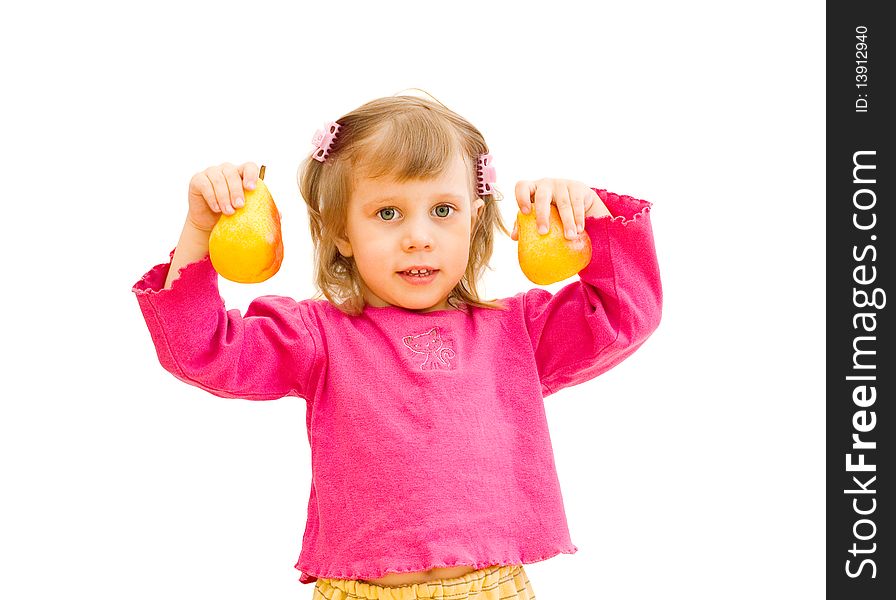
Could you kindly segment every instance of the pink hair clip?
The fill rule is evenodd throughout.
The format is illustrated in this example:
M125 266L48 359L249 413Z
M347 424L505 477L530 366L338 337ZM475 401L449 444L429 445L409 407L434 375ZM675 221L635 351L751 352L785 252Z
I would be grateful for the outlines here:
M341 126L335 122L328 122L323 130L317 130L312 139L312 143L316 148L312 157L320 162L324 162L333 144L336 135L339 131Z
M495 169L492 165L492 154L480 154L478 161L477 178L479 195L495 195L495 190L492 184L496 183L496 173Z

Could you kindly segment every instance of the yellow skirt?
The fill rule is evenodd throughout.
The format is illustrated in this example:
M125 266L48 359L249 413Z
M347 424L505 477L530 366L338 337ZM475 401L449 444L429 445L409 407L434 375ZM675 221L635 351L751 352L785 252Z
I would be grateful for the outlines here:
M492 566L469 573L461 577L400 586L380 586L356 580L326 579L318 579L315 586L313 600L415 600L422 599L445 600L464 600L468 598L479 600L535 600L535 595L526 573L521 565Z

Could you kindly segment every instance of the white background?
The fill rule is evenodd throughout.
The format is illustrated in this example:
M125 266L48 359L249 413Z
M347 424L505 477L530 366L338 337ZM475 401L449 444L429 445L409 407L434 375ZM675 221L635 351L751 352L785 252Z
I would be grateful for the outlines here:
M213 163L266 163L266 179L283 214L286 257L279 274L253 287L220 280L227 307L244 310L256 295L312 296L307 220L294 178L315 129L371 99L420 86L481 128L495 158L505 222L514 219L513 184L519 179L566 177L649 200L665 292L664 320L654 336L629 360L593 381L545 400L571 533L579 552L526 566L539 598L818 598L823 595L824 13L819 3L775 1L732 6L711 2L552 2L322 3L298 6L263 2L47 3L6 7L0 44L3 58L3 289L0 556L0 596L7 598L310 599L294 568L304 530L310 475L303 400L256 402L220 399L176 380L160 366L131 287L151 266L167 261L184 221L189 177ZM514 242L502 239L486 281L486 296L505 297L532 286L520 273Z

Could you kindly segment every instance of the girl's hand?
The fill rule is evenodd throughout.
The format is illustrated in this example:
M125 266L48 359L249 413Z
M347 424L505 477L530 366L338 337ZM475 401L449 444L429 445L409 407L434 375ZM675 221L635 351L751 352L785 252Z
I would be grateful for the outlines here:
M589 216L599 217L610 214L596 192L583 183L571 180L546 178L536 181L519 181L515 188L515 195L521 212L528 214L535 207L537 228L541 234L548 233L550 209L552 203L556 205L564 228L566 239L573 239L584 230L585 218ZM518 240L518 225L515 223L510 239Z
M243 188L254 189L260 168L254 163L248 162L238 166L228 163L210 167L194 175L190 180L188 196L188 220L196 228L205 231L211 231L221 216L217 213L231 214L244 205Z

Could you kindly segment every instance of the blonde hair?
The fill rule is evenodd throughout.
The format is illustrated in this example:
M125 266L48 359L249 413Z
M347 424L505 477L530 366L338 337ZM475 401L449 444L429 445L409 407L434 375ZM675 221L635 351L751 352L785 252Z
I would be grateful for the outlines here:
M352 191L352 172L362 166L367 176L374 178L390 175L398 181L433 178L440 175L459 150L468 167L472 198L481 197L485 201L471 233L469 259L465 273L448 297L448 304L456 308L477 307L503 309L501 302L479 299L477 284L492 255L495 229L510 235L494 202L502 197L495 189L496 196L479 196L477 190L478 156L489 151L483 136L472 124L440 103L414 96L392 96L374 100L337 119L340 129L325 161L321 163L310 155L300 164L298 176L300 192L307 205L310 228L315 250L315 282L321 294L345 314L359 315L364 306L360 279L353 258L342 256L335 241L345 237L348 201Z

